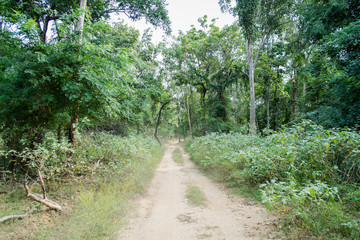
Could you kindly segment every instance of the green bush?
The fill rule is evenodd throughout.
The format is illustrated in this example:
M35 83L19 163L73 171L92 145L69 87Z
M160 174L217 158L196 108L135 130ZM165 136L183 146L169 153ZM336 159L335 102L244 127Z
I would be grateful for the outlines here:
M151 138L140 136L121 137L102 132L96 133L83 133L78 135L76 144L72 145L64 141L59 143L55 136L48 134L43 144L38 144L33 150L25 149L21 152L13 151L2 152L5 156L16 156L25 160L30 172L26 175L18 173L14 175L9 173L6 182L0 181L0 186L3 191L0 195L0 217L27 212L33 203L27 198L22 185L25 177L27 178L29 187L33 193L41 193L41 186L37 180L36 169L41 165L41 170L48 193L48 197L62 206L64 210L62 214L52 213L51 224L48 218L35 213L32 217L22 221L6 222L2 225L2 233L6 239L15 234L18 239L108 239L116 237L119 225L124 222L125 213L131 208L131 199L143 192L149 181L156 166L162 157L163 149L158 147L158 143ZM36 227L26 221L36 222ZM61 237L57 234L62 231ZM23 232L27 236L22 236Z
M261 191L261 200L271 209L277 209L296 221L308 228L317 221L325 223L320 229L329 229L321 231L317 227L308 230L316 234L327 234L339 237L336 233L344 237L358 237L359 227L356 213L359 206L360 162L360 136L357 131L349 129L337 129L327 130L309 121L304 121L292 127L284 129L277 133L271 133L266 137L245 135L236 133L226 134L211 134L205 137L197 138L187 144L187 149L193 160L203 169L213 174L218 180L227 182L229 186L243 189L245 185ZM336 210L330 214L330 209L335 206ZM316 211L322 211L319 215ZM311 212L312 216L308 216Z

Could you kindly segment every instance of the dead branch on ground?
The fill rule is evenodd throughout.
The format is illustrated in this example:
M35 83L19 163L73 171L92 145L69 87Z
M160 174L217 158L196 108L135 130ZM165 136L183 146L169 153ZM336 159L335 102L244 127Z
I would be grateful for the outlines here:
M35 211L36 211L36 208L34 208L32 209L26 213L21 215L13 215L7 216L0 218L0 223L11 219L23 219L27 217Z
M42 177L40 169L40 167L37 172L39 177L43 193L43 196L40 195L35 193L34 194L30 192L29 188L27 185L26 181L25 180L24 187L25 188L27 195L27 197L48 207L53 210L60 211L62 211L62 207L57 203L48 199L47 198L46 194L46 190Z

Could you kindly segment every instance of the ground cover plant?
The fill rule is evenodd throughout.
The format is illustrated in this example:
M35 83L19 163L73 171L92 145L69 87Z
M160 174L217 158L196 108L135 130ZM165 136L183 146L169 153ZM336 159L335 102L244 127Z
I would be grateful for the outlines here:
M158 147L157 143L150 138L132 136L127 138L99 132L98 133L79 134L75 149L67 143L58 143L49 136L44 144L40 145L32 152L25 150L21 154L32 155L38 159L43 159L41 170L48 197L63 207L60 214L53 211L49 211L43 206L28 199L23 188L23 182L26 177L19 172L15 175L7 175L3 176L7 181L1 181L0 207L1 216L23 213L32 208L36 209L35 213L22 220L11 219L0 224L0 232L4 239L56 239L110 239L116 236L119 225L123 222L125 214L131 207L129 200L140 194L151 177L154 169L161 158L163 149ZM41 192L41 185L37 179L37 175L27 174L28 184L32 192ZM71 149L70 153L64 151ZM62 232L60 237L57 232Z
M285 128L277 133L273 132L266 136L250 136L237 133L225 134L213 134L203 137L197 138L187 145L187 150L195 162L203 169L211 173L217 180L226 182L229 186L249 190L271 210L277 211L283 215L283 226L287 227L303 229L310 235L331 239L356 239L360 237L359 213L360 155L360 137L359 133L350 129L339 129L327 130L309 121L304 121L289 128Z
M173 151L172 156L175 162L182 165L184 164L184 160L181 152L179 148L177 148Z
M187 189L187 191L186 196L190 204L191 204L195 206L199 206L206 205L207 198L206 197L203 191L197 186L189 186Z

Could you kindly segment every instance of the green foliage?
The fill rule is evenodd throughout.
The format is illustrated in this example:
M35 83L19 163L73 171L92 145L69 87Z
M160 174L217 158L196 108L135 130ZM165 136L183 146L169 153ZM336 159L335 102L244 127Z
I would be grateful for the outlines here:
M308 68L312 77L309 86L309 90L306 101L313 102L308 105L308 111L307 115L312 119L326 127L332 127L355 126L360 123L359 114L360 99L358 94L359 90L359 49L358 38L359 40L359 21L350 24L346 27L327 36L321 41L322 45L318 51L314 53L312 62Z
M189 95L189 107L193 121L194 135L206 134L205 132L223 131L228 132L232 127L231 105L230 94L228 90L243 74L241 55L244 48L244 41L238 34L239 28L237 24L226 26L221 29L217 27L215 19L209 21L206 15L198 20L201 26L200 30L194 27L185 33L180 33L171 47L165 49L164 53L165 57L164 61L168 66L168 70L176 84L180 89L181 102L186 102Z
M118 233L119 226L125 222L124 218L129 210L132 208L131 202L131 198L142 193L152 177L153 171L157 164L161 159L163 151L159 149L157 143L150 138L136 137L125 138L114 136L105 133L101 133L96 135L91 134L82 136L82 143L78 149L80 158L88 162L95 162L98 166L94 179L89 180L77 178L73 183L83 185L78 196L77 203L78 205L76 214L72 214L61 224L57 224L56 229L39 229L39 234L45 238L51 237L58 238L58 231L64 232L59 239L113 239Z
M332 0L328 1L320 0L311 0L299 4L299 10L302 21L301 20L302 28L306 31L304 36L312 41L319 41L325 36L329 34L333 33L337 30L359 19L359 0Z
M359 186L360 172L360 137L359 133L350 129L336 130L327 130L308 121L304 121L291 127L265 137L244 135L236 133L228 134L213 134L200 138L195 138L193 143L189 143L187 148L193 160L202 168L213 174L218 180L227 182L232 187L252 186L254 188L259 188L262 194L261 200L271 209L277 209L285 214L286 218L301 226L309 228L315 234L328 234L334 239L339 236L357 238L359 227L356 217L357 200L359 196L352 186ZM336 208L335 212L331 212L331 208Z
M163 149L159 148L156 142L150 138L141 136L132 136L127 138L116 136L104 132L79 134L75 150L67 143L58 143L54 136L48 135L45 142L37 147L32 153L28 150L20 153L35 158L38 163L42 159L42 171L49 198L59 203L65 208L62 215L54 214L51 218L52 224L48 224L50 220L46 216L51 213L44 214L40 213L30 216L29 221L39 223L36 227L31 226L25 221L23 226L22 221L2 225L2 235L11 238L13 232L17 233L16 238L20 238L25 234L27 239L41 239L45 238L60 239L103 239L117 235L119 224L123 223L126 212L130 209L130 199L144 191L153 173L150 169L154 169L162 157ZM1 216L16 214L27 211L31 205L22 186L23 176L19 174L12 179L1 183L1 189L0 202ZM28 183L32 192L37 193L41 192L40 184L30 177ZM67 153L62 157L62 148ZM59 231L63 233L62 236L57 235Z

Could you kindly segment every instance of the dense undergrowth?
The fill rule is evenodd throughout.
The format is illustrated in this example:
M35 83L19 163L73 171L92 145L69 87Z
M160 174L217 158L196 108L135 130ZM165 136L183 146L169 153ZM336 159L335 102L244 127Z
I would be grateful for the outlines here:
M150 138L138 137L129 137L125 138L104 133L80 134L75 148L65 143L59 143L49 135L46 142L38 146L33 150L24 150L16 155L26 156L31 159L29 169L36 168L40 166L47 190L49 198L59 203L63 208L63 212L45 211L45 207L40 206L28 199L22 186L26 176L19 173L13 173L7 172L1 181L0 208L1 216L23 213L35 206L39 209L40 213L34 214L23 220L10 220L0 224L0 234L3 239L116 239L117 232L125 214L131 207L131 199L143 191L163 153L163 149L158 147L157 143ZM41 187L35 176L30 172L27 177L32 192L41 193ZM3 154L14 154L8 151Z
M282 226L294 230L299 230L302 234L316 236L325 239L360 239L360 136L358 132L347 129L337 130L326 130L321 127L305 121L299 124L276 133L272 133L265 137L244 135L235 133L229 134L213 134L196 139L191 143L187 143L187 150L193 159L200 167L213 175L217 180L227 182L230 187L236 188L261 200L270 210L274 210L282 214ZM300 238L297 232L292 238Z

